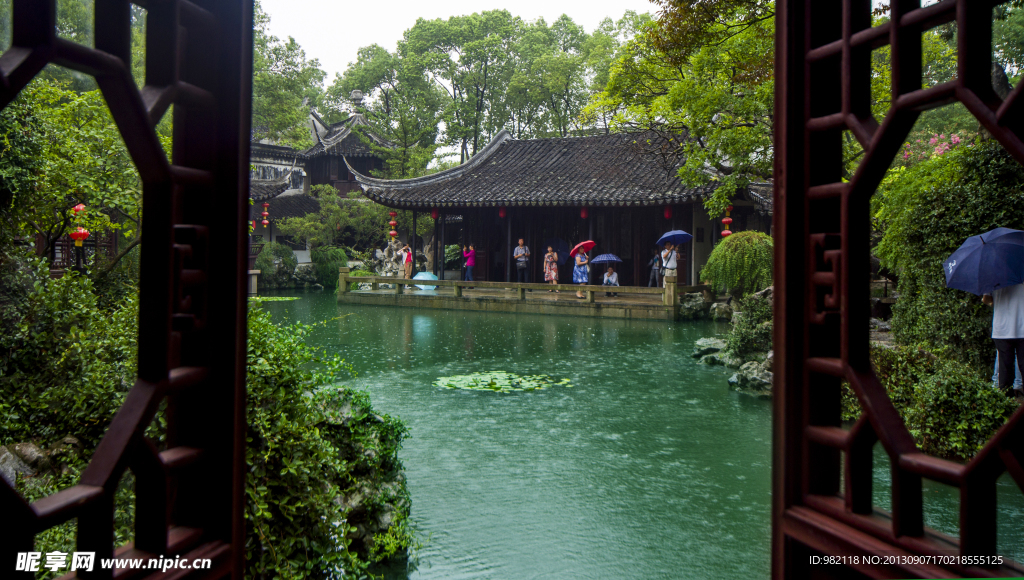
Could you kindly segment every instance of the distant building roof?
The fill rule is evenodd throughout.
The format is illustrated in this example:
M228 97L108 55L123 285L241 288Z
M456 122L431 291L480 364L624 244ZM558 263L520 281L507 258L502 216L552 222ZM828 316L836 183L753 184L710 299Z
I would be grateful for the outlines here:
M267 209L268 215L268 221L275 222L283 218L296 217L301 217L311 213L317 213L320 209L319 202L311 196L304 193L300 190L294 190L263 200L270 205ZM249 212L251 220L262 220L263 202L251 204Z
M687 202L707 196L716 186L689 188L680 183L675 166L665 166L659 157L646 152L643 141L650 137L645 133L625 133L580 137L522 140L513 140L506 131L501 131L492 141L464 164L438 173L413 179L389 180L367 177L351 169L369 199L390 207L417 207L421 208L483 206L632 206Z
M327 126L316 113L311 112L313 129L317 140L317 144L303 152L303 156L312 157L324 155L336 155L350 157L358 157L377 156L370 147L352 130L357 127L371 127L362 114L355 114L344 121ZM368 130L362 132L373 142L382 147L394 147L391 143Z

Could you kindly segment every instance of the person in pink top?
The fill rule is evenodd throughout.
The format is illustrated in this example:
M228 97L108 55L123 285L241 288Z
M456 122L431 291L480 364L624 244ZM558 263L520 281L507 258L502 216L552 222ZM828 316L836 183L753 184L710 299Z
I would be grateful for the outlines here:
M464 281L474 281L473 274L473 268L475 265L475 248L473 244L463 247L463 253L465 260L465 270Z

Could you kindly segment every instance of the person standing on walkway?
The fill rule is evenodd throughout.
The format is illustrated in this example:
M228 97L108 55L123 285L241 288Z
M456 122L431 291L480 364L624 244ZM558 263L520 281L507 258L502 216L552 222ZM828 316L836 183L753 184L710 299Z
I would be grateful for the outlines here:
M413 252L408 244L405 244L401 250L403 258L404 276L405 279L412 279L413 275Z
M558 285L558 255L552 246L548 246L548 251L545 255L544 268L544 280L554 285ZM556 290L549 290L549 292L559 292Z
M474 281L473 273L473 269L475 265L475 248L473 244L463 247L463 253L465 260L465 270L464 281Z
M665 249L661 254L663 268L664 284L667 284L667 278L670 276L677 276L677 264L675 246L671 243L665 243Z
M522 283L528 282L528 274L530 253L529 248L525 245L524 238L519 238L517 247L514 250L513 257L516 261L517 278L517 282Z
M648 287L660 287L661 285L659 278L659 273L661 266L661 258L657 249L652 249L652 256L648 263L650 271Z
M585 285L589 283L589 258L586 252L581 250L575 255L575 265L573 271L573 283ZM576 295L578 299L584 297L581 291L577 291Z
M993 306L992 337L998 353L999 363L998 377L1000 390L1010 396L1015 395L1012 386L1014 379L1014 362L1024 375L1024 283L996 289L990 294L985 294L982 299L984 303Z

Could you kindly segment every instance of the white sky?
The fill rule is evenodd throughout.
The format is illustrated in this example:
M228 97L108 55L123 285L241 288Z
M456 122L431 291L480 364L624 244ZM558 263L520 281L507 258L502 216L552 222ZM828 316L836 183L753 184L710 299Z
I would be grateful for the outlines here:
M605 16L617 21L626 10L655 13L656 6L648 0L511 0L430 0L422 1L398 0L358 0L354 1L322 0L261 0L262 8L271 18L269 28L270 33L280 38L294 37L306 52L307 58L317 58L327 73L326 84L330 85L336 73L342 73L350 62L355 62L359 47L378 44L392 52L405 31L413 26L418 18L435 19L505 8L513 15L530 21L543 17L549 24L565 13L591 33Z

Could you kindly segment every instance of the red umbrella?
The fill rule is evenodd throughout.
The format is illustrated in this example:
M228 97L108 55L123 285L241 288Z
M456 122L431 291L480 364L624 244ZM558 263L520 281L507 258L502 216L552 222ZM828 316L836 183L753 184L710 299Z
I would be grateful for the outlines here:
M569 255L574 258L579 251L588 252L596 246L595 241L587 240L577 245L571 250Z

